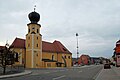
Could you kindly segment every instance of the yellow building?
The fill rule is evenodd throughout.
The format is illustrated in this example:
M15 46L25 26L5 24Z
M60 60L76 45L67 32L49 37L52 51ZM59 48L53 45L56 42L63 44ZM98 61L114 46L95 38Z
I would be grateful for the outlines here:
M13 47L14 51L18 52L19 58L19 62L16 62L16 64L22 64L27 68L39 68L56 67L71 67L72 59L72 54L60 41L56 41L56 40L52 43L44 41L42 41L42 34L41 36L40 31L41 25L37 23L40 19L40 17L39 13L38 13L34 11L35 12L32 12L28 15L30 22L31 23L27 24L28 28L28 33L26 35L26 40L24 39L16 38L13 42L11 46Z

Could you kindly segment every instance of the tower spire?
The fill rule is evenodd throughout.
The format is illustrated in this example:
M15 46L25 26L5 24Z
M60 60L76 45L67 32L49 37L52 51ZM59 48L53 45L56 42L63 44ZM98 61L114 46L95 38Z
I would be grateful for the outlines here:
M34 5L34 13L36 9L36 5Z

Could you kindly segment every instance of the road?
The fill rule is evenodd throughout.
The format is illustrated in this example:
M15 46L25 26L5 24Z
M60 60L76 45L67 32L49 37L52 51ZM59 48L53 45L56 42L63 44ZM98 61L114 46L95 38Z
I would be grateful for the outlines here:
M32 73L33 74L23 76L10 78L2 79L3 80L94 80L97 75L101 70L103 67L104 66L98 65L92 65L88 66L79 67L67 68L51 68L47 69L49 68L45 69L31 69Z

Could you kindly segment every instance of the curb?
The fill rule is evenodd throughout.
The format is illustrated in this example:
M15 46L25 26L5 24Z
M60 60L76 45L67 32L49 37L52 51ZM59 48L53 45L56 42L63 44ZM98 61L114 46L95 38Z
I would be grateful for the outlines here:
M16 77L24 75L31 74L33 72L26 70L24 72L13 74L8 75L4 75L0 76L0 79L13 77Z

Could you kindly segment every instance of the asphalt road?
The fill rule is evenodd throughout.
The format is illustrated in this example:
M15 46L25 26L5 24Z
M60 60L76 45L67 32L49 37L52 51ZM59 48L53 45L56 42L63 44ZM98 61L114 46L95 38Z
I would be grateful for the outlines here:
M67 68L56 68L42 69L31 69L32 73L33 74L23 76L10 78L2 79L3 80L94 80L99 72L100 72L103 67L104 66L98 65L92 65L88 66L79 67Z

